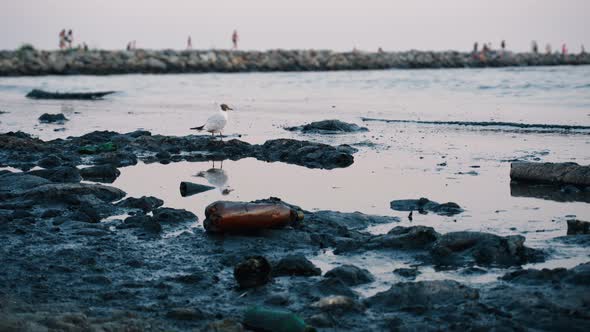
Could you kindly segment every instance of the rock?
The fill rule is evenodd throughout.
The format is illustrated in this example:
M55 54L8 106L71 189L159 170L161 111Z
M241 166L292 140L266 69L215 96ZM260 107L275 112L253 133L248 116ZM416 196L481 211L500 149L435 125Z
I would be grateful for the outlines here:
M198 321L202 320L206 316L200 309L196 308L174 308L169 310L166 316L171 319L179 320L192 321Z
M416 268L398 268L393 271L393 273L397 274L405 278L414 280L420 273Z
M317 268L312 262L308 260L302 255L290 255L283 258L277 263L273 267L273 276L314 276L321 275L321 269Z
M247 258L234 267L234 277L240 288L250 288L260 286L266 284L271 278L271 266L267 259L261 256L253 256Z
M164 202L160 199L156 197L150 196L143 196L139 198L129 197L117 203L116 206L124 208L137 209L141 209L145 213L151 212L156 208L162 206Z
M568 283L572 284L590 286L590 263L585 263L577 266L572 269L559 268L551 269L544 269L540 270L534 269L527 269L510 272L501 277L502 280L511 282L531 285L549 283L553 284Z
M51 114L45 113L39 117L38 120L43 123L62 123L69 120L61 113L57 114Z
M568 220L567 221L567 235L575 235L586 234L590 234L590 222L572 219Z
M189 211L183 209L163 208L161 207L153 210L153 216L156 221L161 222L167 223L174 222L197 221L198 219L196 215Z
M125 219L122 224L117 226L118 229L137 228L141 228L149 232L156 233L161 232L162 228L159 222L155 221L153 217L146 215L139 216L132 216Z
M458 204L451 202L440 204L436 202L430 200L426 198L421 198L419 199L395 200L390 202L391 209L398 211L417 211L423 213L429 212L433 212L440 215L447 216L452 216L464 212Z
M74 183L81 182L82 178L78 169L74 167L68 166L60 166L49 169L46 169L30 171L27 173L29 174L41 177L49 180L53 182L66 183Z
M365 132L369 130L365 127L361 127L355 124L347 123L343 122L339 120L324 120L322 121L314 122L302 126L290 127L284 129L291 131L300 131L304 133L331 134L345 133L358 132Z
M585 187L590 185L590 166L581 166L575 163L570 162L564 163L543 163L521 162L515 162L511 164L510 176L511 180L522 182L544 183L553 184L567 184Z
M120 175L120 171L115 167L111 165L99 165L80 169L80 175L86 180L101 182L112 183Z
M114 93L114 91L97 92L69 93L48 92L42 90L34 89L25 96L32 99L58 99L89 100L94 100L101 99L106 95Z
M371 273L368 270L359 268L353 265L343 265L330 270L325 275L326 278L337 278L343 281L346 285L350 286L354 286L367 283L373 282L375 279Z
M121 151L118 152L102 153L97 156L94 160L95 164L108 164L112 165L116 167L122 167L129 166L137 164L138 160L135 154Z
M434 309L438 306L449 305L455 305L479 299L479 292L475 289L451 280L435 280L433 281L425 281L402 283L398 283L394 285L388 290L377 294L366 299L363 303L375 311L388 312L394 312L408 308L422 308L426 310Z
M324 278L311 287L311 293L315 296L322 297L326 296L337 295L344 296L352 298L356 298L358 297L341 279L337 278Z
M42 167L48 169L57 167L62 165L62 159L55 155L50 155L46 157L41 159L37 162L37 166Z
M330 169L348 167L354 162L353 156L348 152L341 151L336 148L329 145L318 143L314 143L306 141L300 141L288 139L276 139L267 141L262 145L261 150L257 155L257 158L267 161L278 161L305 166L311 168L317 168Z
M105 202L112 202L120 199L126 195L122 190L112 187L101 185L97 185L78 183L53 183L39 186L24 193L24 197L28 199L38 200L40 202L57 202L57 203L73 199L77 202L79 196L89 195L93 196Z
M378 236L372 238L364 245L368 249L395 249L418 250L425 250L430 249L439 238L440 234L435 231L432 227L420 226L403 227L399 226L389 231L387 234Z
M502 237L493 234L477 232L451 232L441 236L434 245L431 251L431 255L434 261L438 266L442 267L446 266L451 267L463 266L476 264L482 266L512 266L535 262L543 261L543 254L538 250L529 248L524 245L525 238L518 235Z
M308 223L317 223L332 222L347 228L349 229L358 230L364 229L370 226L398 222L401 220L397 217L385 216L377 216L364 214L359 212L347 213L332 211L318 211L313 213L309 218L306 217Z

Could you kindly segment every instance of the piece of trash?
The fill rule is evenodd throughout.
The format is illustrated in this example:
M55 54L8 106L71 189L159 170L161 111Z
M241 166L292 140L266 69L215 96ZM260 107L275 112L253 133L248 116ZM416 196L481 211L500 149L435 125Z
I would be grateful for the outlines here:
M275 228L296 224L304 219L304 215L301 210L297 210L281 203L256 203L217 201L206 207L205 214L206 218L203 223L205 228L208 232L218 233L229 232L249 232L262 229Z
M306 324L304 320L292 312L261 307L250 307L245 311L243 323L248 328L257 331L270 331L293 332L315 332L316 329Z
M184 181L180 183L180 190L181 196L185 197L215 189L215 187L199 184Z
M95 145L89 145L83 146L78 149L79 154L96 154L104 152L112 152L117 150L117 145L111 142Z

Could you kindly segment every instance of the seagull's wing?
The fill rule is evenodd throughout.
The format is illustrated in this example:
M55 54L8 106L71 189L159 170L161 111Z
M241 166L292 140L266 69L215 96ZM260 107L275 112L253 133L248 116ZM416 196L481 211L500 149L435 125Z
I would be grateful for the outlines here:
M205 130L210 131L218 131L222 129L223 129L226 124L227 120L226 119L222 114L218 113L217 113L208 118L208 119L205 125Z

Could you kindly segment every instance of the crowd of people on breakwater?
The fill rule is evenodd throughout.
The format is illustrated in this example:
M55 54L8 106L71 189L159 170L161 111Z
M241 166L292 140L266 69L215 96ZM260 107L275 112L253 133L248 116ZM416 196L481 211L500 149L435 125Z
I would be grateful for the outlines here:
M500 50L498 51L493 49L491 42L486 43L482 43L481 51L479 48L479 43L476 41L473 46L472 54L474 59L477 59L483 61L490 57L503 57L508 52L506 48L506 43L503 39L500 44ZM537 41L533 40L531 43L531 53L535 54L539 54L539 49ZM568 51L567 44L563 42L561 50L561 55L564 56L568 55ZM552 48L550 43L547 43L545 49L546 55L552 55ZM583 43L580 48L580 55L585 55L585 48Z
M62 50L69 49L73 49L73 43L74 39L73 34L73 29L69 29L66 33L66 29L62 29L59 34L59 49ZM78 45L77 49L82 49L86 51L88 50L88 46L84 41L83 43Z

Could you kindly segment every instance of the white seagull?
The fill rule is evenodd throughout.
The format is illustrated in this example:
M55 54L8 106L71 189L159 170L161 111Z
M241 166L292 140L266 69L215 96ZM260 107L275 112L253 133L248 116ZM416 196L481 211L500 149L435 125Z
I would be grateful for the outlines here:
M203 130L211 133L214 138L214 133L219 133L221 138L223 128L226 126L228 119L228 115L227 110L234 110L224 103L220 105L221 110L216 114L210 116L204 125L198 127L190 128L194 130L203 131Z

